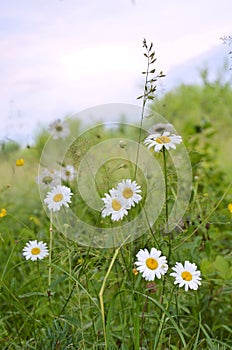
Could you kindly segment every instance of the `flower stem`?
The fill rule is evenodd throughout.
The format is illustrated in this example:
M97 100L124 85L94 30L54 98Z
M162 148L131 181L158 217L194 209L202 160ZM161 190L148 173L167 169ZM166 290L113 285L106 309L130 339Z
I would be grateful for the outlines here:
M145 300L145 302L142 312L141 319L141 323L140 338L140 349L144 348L142 347L143 341L144 326L145 318L145 313L147 312L148 300L148 293Z
M53 234L53 230L52 215L52 211L50 214L50 222L49 235L50 233L49 240L49 257L48 274L48 291L50 291L51 281L51 275L52 269L51 265L52 261L52 246Z
M175 286L174 286L171 291L171 292L168 303L166 308L164 312L163 310L162 314L159 328L158 329L158 335L159 336L155 337L154 347L153 348L154 350L158 349L159 342L162 336L164 326L165 322L165 311L166 311L169 312L172 299L174 290L175 290Z
M165 147L164 146L162 150L163 156L163 164L164 172L165 190L165 229L167 230L168 234L168 250L167 263L169 264L171 253L171 239L170 235L168 231L168 222L169 218L168 205L168 188L167 169L167 156ZM166 278L164 278L161 295L160 301L161 305L163 304L165 291L166 287Z
M121 244L115 251L109 266L107 271L104 277L100 290L98 297L99 295L99 297L101 312L103 328L104 340L105 344L105 350L109 349L108 348L108 344L106 330L105 314L104 301L104 292L107 280L111 271L115 261L117 257L119 252L122 247L131 236L130 234Z
M115 250L114 254L107 271L102 284L99 294L99 298L101 311L103 328L104 339L105 345L105 349L107 350L108 346L107 338L106 333L105 315L104 302L103 298L106 282L113 266L116 259L120 250L121 246Z
M167 168L167 155L166 150L163 146L163 160L164 172L165 190L165 227L166 231L168 234L168 253L167 260L169 264L171 253L171 234L169 231L169 221L168 202L168 187Z
M165 189L165 220L167 230L168 228L168 221L169 217L168 210L168 189L167 172L167 161L166 150L163 146L163 159L164 173Z

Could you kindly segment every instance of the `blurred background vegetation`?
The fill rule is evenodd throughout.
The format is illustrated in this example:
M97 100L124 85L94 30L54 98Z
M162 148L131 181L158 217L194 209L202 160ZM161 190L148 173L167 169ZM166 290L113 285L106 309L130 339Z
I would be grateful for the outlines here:
M96 303L100 286L107 268L106 261L111 257L112 251L87 250L68 240L58 233L54 245L54 258L53 287L56 292L54 299L47 301L46 286L47 275L35 264L30 264L22 259L21 252L26 240L38 238L45 241L48 239L49 221L43 209L36 181L41 153L49 135L45 130L35 137L35 144L22 148L14 142L1 141L0 166L0 207L7 209L7 215L0 219L1 294L0 349L84 349L83 336L88 350L95 343L94 349L102 348L101 318ZM232 232L231 228L232 216L227 207L232 200L232 191L230 187L232 168L231 156L232 144L232 86L221 77L209 83L207 69L201 72L202 85L182 85L152 102L150 109L163 115L175 128L182 137L191 159L193 172L193 186L191 202L181 225L182 233L177 230L174 247L174 255L179 259L185 255L200 266L204 279L203 285L199 291L199 296L188 301L183 293L180 311L183 317L179 321L185 330L189 345L188 349L232 349L232 313L231 306L232 284L232 264L231 260L232 242ZM106 296L110 320L112 349L133 349L133 340L127 324L134 324L127 311L132 307L130 299L122 298L118 304L114 295L115 305L111 304L112 296L121 288L134 288L134 277L131 273L132 266L126 266L125 261L134 262L130 250L125 247L113 270ZM144 326L144 339L153 339L151 319ZM135 243L134 252L149 243L150 238L143 237ZM102 128L100 138L105 139L110 138L112 131ZM119 137L127 136L124 127L115 131ZM25 159L25 164L20 167L15 166L15 161L20 158ZM177 339L170 349L179 349L178 336L174 335ZM170 340L167 335L163 341L167 348ZM81 129L81 120L74 126ZM198 317L204 314L203 321ZM151 306L150 312L155 312ZM77 288L74 293L73 285Z

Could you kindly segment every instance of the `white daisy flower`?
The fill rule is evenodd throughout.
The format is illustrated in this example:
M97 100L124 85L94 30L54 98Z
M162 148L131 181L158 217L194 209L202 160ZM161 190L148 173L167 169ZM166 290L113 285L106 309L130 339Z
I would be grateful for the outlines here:
M66 165L66 166L62 168L61 172L61 176L62 180L67 181L73 181L76 175L76 171L72 165Z
M35 241L29 241L23 249L23 256L28 260L36 261L38 259L40 260L45 258L49 254L47 244L42 242L43 241L37 242L37 240L33 240Z
M57 119L49 125L49 129L48 130L51 134L53 138L53 139L57 140L59 138L64 138L68 136L70 132L69 127L66 122L61 122L61 120L59 119Z
M55 187L49 192L48 192L46 197L44 200L45 204L47 205L49 209L55 212L55 211L59 211L62 206L69 207L68 203L71 203L71 197L73 194L70 189L69 187L59 185Z
M121 220L124 216L125 215L129 214L128 213L129 206L125 206L125 204L119 199L118 195L118 191L113 188L109 191L110 193L110 195L106 193L105 196L105 198L102 198L103 202L104 202L105 206L102 211L102 216L103 218L107 216L111 215L111 217L112 221L116 221Z
M139 194L141 191L140 187L142 186L137 185L136 181L133 181L133 182L129 179L126 180L122 180L117 186L117 190L119 199L124 203L130 207L133 206L135 206L135 202L137 204L142 198L143 197Z
M161 134L159 133L150 135L144 140L144 144L149 147L147 148L149 149L153 147L155 152L159 152L164 146L166 150L172 149L176 149L176 144L180 144L182 141L182 137L178 135L171 134L170 132L166 131Z
M189 261L185 261L184 265L183 267L182 263L177 262L175 266L176 267L171 268L175 271L169 274L175 278L174 284L179 284L179 287L185 287L185 291L188 291L188 287L190 289L197 290L199 285L201 285L201 276L200 278L201 273L197 268L196 264L194 263L190 263Z
M43 188L48 187L52 188L53 187L61 184L61 180L59 174L59 172L55 170L44 169L39 175L36 179L37 183L40 184Z
M139 260L135 262L136 267L137 265L137 270L142 273L142 277L143 277L148 281L153 281L156 276L159 280L163 274L164 275L167 271L168 270L167 259L165 256L161 256L161 251L154 248L151 248L150 254L147 249L140 249L136 256Z

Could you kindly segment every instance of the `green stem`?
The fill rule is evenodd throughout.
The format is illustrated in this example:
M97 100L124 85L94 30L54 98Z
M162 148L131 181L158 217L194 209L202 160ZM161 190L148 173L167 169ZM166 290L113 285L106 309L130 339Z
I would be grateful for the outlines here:
M143 95L143 99L141 115L140 123L139 128L139 135L137 149L135 164L135 168L134 179L136 180L137 171L138 167L138 163L140 146L142 134L142 128L144 116L144 114L146 103L148 98L147 93L148 78L149 74L150 66L149 52L147 50L148 58L147 68L146 70L145 81Z
M162 151L163 155L163 164L164 172L165 190L165 229L167 230L168 234L168 250L167 263L169 264L171 253L171 239L170 234L168 231L169 212L168 211L168 187L167 168L167 156L165 147L164 146ZM160 302L162 306L163 303L166 286L166 278L164 278L161 295Z
M167 260L169 264L171 253L171 235L169 232L169 221L168 202L168 186L167 167L167 155L165 147L163 147L163 161L164 171L165 189L165 225L166 231L168 234L168 255Z
M102 318L103 330L105 345L105 349L107 350L108 346L107 338L106 334L106 330L105 315L104 302L103 298L106 282L110 273L114 263L118 255L119 251L121 247L120 247L116 249L112 259L110 263L109 267L103 280L103 281L99 294L99 298L101 310Z
M173 294L173 293L175 289L175 285L172 289L166 309L162 312L162 315L159 329L158 330L158 337L155 338L154 346L153 348L154 350L158 349L159 342L161 338L163 332L163 328L165 323L165 315L168 311L169 312L170 307Z
M168 221L169 217L168 208L168 189L167 172L167 161L166 150L163 146L163 160L164 172L165 188L165 213L166 225L167 230L168 228Z
M104 339L105 345L105 350L109 349L108 348L108 344L106 330L105 314L104 301L104 292L107 280L111 271L115 261L121 248L126 242L130 237L132 235L129 235L115 251L109 266L104 278L102 284L99 294L99 298L101 311L102 320L103 328Z
M51 265L52 261L52 247L53 231L52 215L52 211L50 214L50 222L49 235L50 233L49 242L49 258L48 275L48 291L50 291L51 281L51 275L52 269Z
M147 310L148 300L148 294L145 300L145 302L142 312L141 319L141 323L140 338L140 349L142 349L143 339L144 324L145 322L145 314Z

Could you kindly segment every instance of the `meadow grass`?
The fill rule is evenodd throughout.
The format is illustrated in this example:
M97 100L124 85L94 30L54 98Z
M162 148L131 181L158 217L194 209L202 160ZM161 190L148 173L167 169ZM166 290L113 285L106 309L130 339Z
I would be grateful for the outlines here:
M1 155L1 177L3 181L1 196L2 207L7 208L7 215L1 219L1 349L103 349L108 345L108 349L166 349L231 349L231 293L232 289L231 242L231 214L227 208L231 195L231 190L222 178L223 173L219 168L214 166L215 161L205 155L203 144L202 155L198 154L197 165L193 163L193 185L191 199L188 209L179 226L172 231L170 265L174 265L175 261L189 260L196 263L202 273L202 284L197 291L186 291L174 286L173 281L168 274L160 280L146 282L139 273L133 273L134 263L139 249L155 247L168 256L170 242L163 229L165 209L158 220L146 233L129 243L125 242L121 247L101 249L79 245L54 228L51 271L51 285L48 287L48 259L34 262L24 260L22 254L22 249L28 240L37 239L49 243L49 232L50 222L44 211L35 181L38 164L28 149ZM104 167L98 172L98 180L102 196L105 189L120 179L129 177L131 169L121 168L117 159L114 165L113 177L109 175ZM84 208L83 203L76 200L73 205L82 218L86 217L86 222L94 222L97 216ZM175 195L175 178L170 161L167 172L170 189L169 197ZM17 168L14 163L20 154L24 155L25 165ZM104 225L110 228L113 224L107 217ZM131 218L139 213L135 207ZM120 232L120 224L114 223ZM159 160L162 164L162 158L158 155Z
M192 183L189 189L190 195L185 211L178 222L169 231L168 222L174 205L178 200L179 178L177 173L178 145L176 150L156 152L148 151L148 161L139 163L138 149L143 159L145 146L138 147L147 135L141 128L141 124L134 128L123 125L113 129L98 125L71 142L64 159L53 159L53 163L62 169L66 164L72 164L77 171L82 166L81 178L61 182L72 190L73 196L69 206L73 216L64 208L53 214L43 206L44 191L36 182L39 164L47 159L40 156L46 146L47 131L38 136L34 144L23 149L9 143L3 144L0 156L1 164L0 172L1 182L0 205L7 210L7 215L0 218L1 295L0 349L36 349L40 350L55 349L107 349L138 350L165 349L176 350L232 349L232 318L231 297L232 293L231 232L232 214L227 206L232 200L232 190L228 175L232 165L221 166L220 158L223 153L220 142L216 142L212 122L204 125L193 117L180 122L176 115L178 108L173 113L177 122L191 161ZM127 212L121 221L113 222L110 217L103 218L99 209L102 196L123 179L133 179L135 173L137 182L141 187L142 200ZM169 268L161 277L149 281L144 279L136 264L136 254L144 248L156 248L166 257ZM196 290L186 290L174 284L174 278L169 274L176 262L183 262L187 260L196 264L201 273L201 283ZM26 260L22 253L26 243L34 239L47 243L50 256L36 261ZM145 45L149 62L143 100L155 93L149 74L154 57L152 47ZM80 129L80 121L67 121L72 130ZM98 150L88 157L89 150L103 146L105 154ZM110 153L118 155L101 163L101 158ZM150 221L150 215L160 207L156 220ZM150 157L155 160L154 174L150 169ZM16 160L23 158L26 162L21 166L16 166ZM87 196L94 183L93 199ZM223 125L217 120L217 130L223 130ZM227 117L227 132L232 123ZM146 206L149 199L152 203L147 212ZM142 215L142 219L133 224L133 220ZM95 242L92 232L100 235ZM58 143L56 151L62 150L62 144ZM135 141L136 147L130 145L131 140ZM207 102L211 97L207 89ZM137 159L138 163L131 161Z

